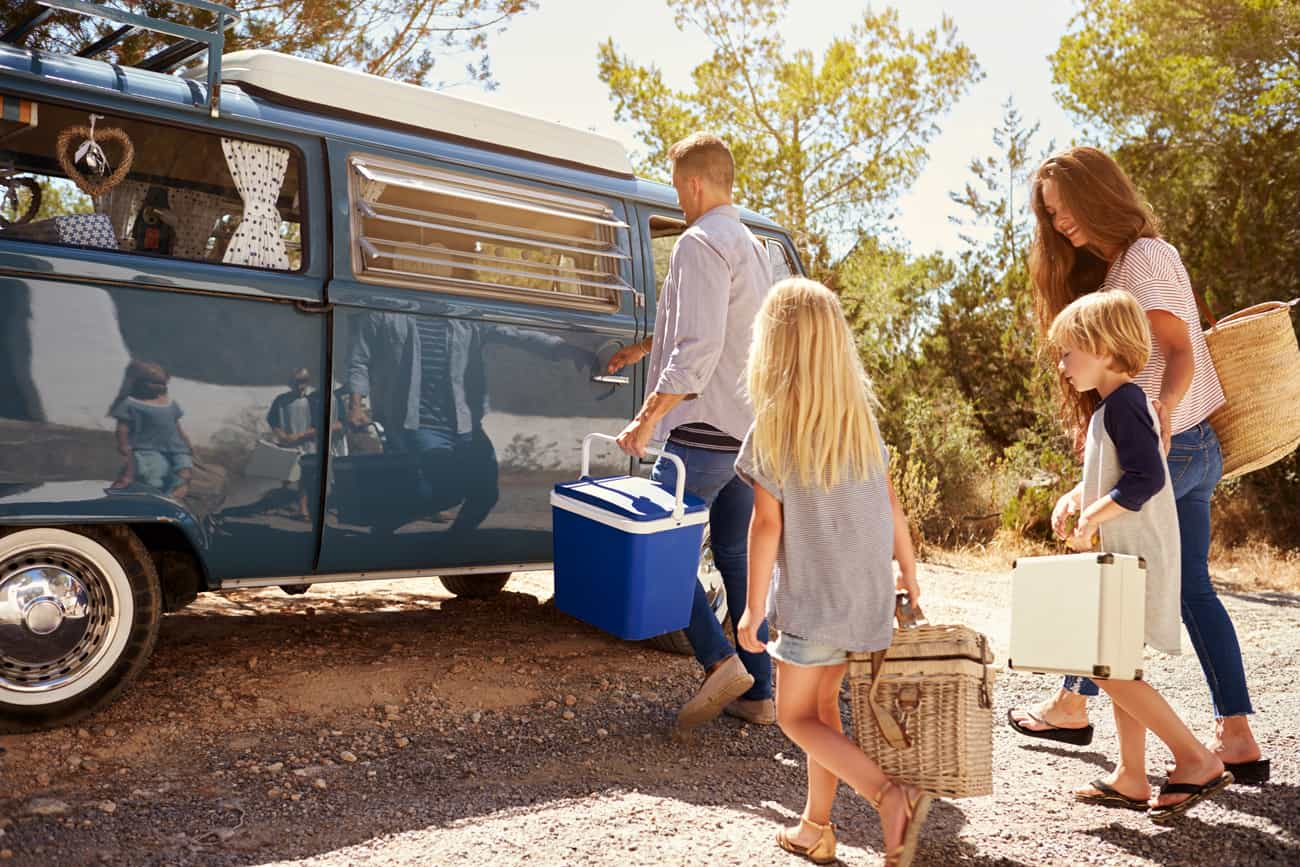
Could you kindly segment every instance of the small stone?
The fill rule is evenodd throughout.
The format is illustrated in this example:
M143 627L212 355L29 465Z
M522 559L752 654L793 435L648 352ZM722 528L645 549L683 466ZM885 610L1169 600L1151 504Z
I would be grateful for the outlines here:
M110 727L104 730L104 736L108 738L116 737L117 733L115 729Z
M552 710L558 708L558 703L553 700L546 702L545 709Z
M271 787L267 792L267 797L272 798L277 798L281 797L282 793L281 789L277 787Z
M30 801L27 806L26 811L29 815L44 816L59 816L66 815L71 808L65 802L50 798L37 798Z
M396 746L400 749L404 749L408 747L410 743L409 739L403 736L404 737L398 737L395 741Z
M91 734L87 729L83 728L79 728L77 732L78 737L82 739L86 739L90 738Z
M258 663L258 657L253 655L248 661L248 668L251 670L256 670Z
M603 738L608 736L609 732L604 728L597 729L597 736Z
M75 770L81 766L82 760L80 756L75 755L68 757L67 762L70 767Z
M567 707L571 707L577 704L577 699L575 695L569 694L564 697L564 703Z
M43 787L50 785L50 776L44 772L39 772L36 776L37 784Z
M269 773L278 773L284 769L284 762L274 762L266 767L266 771Z
M11 860L14 856L14 852L10 849L0 849L0 860Z
M369 770L368 772L367 770L367 777L368 777L372 778L377 777L377 771L373 770Z
M401 709L398 705L386 704L383 709L386 715L391 716L395 716L399 714Z
M506 660L504 656L495 656L491 657L491 661L497 665L504 664Z
M480 722L482 718L482 712L477 710L471 714L471 721L476 724Z
M301 801L302 797L301 793L294 793L290 794L290 800L296 802Z
M566 720L573 720L576 716L574 712L570 710L565 710L562 715L562 718Z
M84 770L88 772L96 772L99 768L99 763L93 760L83 760L81 767Z
M313 785L315 788L323 790L327 788L327 784L324 779L318 777L313 781Z
M102 801L95 804L96 809L107 814L114 814L118 806L112 801Z
M346 763L355 763L357 760L357 756L353 753L349 751L343 751L340 755L340 759Z

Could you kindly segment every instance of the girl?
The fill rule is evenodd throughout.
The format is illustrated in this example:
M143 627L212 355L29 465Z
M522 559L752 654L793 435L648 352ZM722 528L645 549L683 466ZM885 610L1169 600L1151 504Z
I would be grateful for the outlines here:
M737 628L739 645L753 653L765 650L757 631L766 618L779 637L766 648L777 664L776 722L807 755L808 795L800 823L776 834L780 847L818 863L834 862L836 842L830 814L839 779L845 780L880 812L888 866L903 867L912 861L932 797L915 786L891 779L843 734L838 698L850 651L876 651L890 646L896 588L920 598L907 522L886 472L887 456L874 414L875 396L836 296L816 282L794 277L777 283L756 318L746 375L756 421L744 441L735 466L740 476L754 488L754 504L749 533L749 585L746 608ZM895 583L891 559L896 558L902 574Z
M143 485L177 499L187 495L193 470L193 446L179 423L184 411L168 394L169 375L160 365L133 360L128 366L121 392L110 409L110 415L117 420L116 435L119 451L125 459L121 475L112 485L112 489L123 489L135 484Z
M1270 770L1251 731L1248 715L1253 713L1238 640L1231 619L1214 591L1209 577L1210 498L1223 470L1217 436L1207 419L1225 401L1200 326L1191 286L1177 251L1159 237L1159 224L1120 167L1110 157L1095 148L1075 147L1048 158L1037 171L1031 198L1038 228L1029 259L1041 338L1055 316L1074 299L1100 288L1119 289L1133 295L1145 312L1153 339L1149 362L1134 380L1150 398L1156 400L1180 524L1181 613L1209 685L1217 725L1212 747L1240 782L1266 781ZM1091 741L1092 730L1087 718L1086 697L1097 694L1097 686L1085 678L1068 678L1058 694L1031 709L1015 709L1009 714L1012 727L1024 735L1083 745ZM1096 398L1061 383L1063 418L1079 439L1095 408ZM1058 530L1080 507L1080 487L1061 497L1052 516Z
M1151 336L1145 314L1131 295L1117 290L1088 294L1067 306L1052 322L1047 336L1060 355L1058 370L1070 387L1080 393L1096 392L1099 402L1087 426L1079 517L1068 541L1076 551L1090 550L1099 528L1103 551L1142 556L1147 562L1145 628L1146 643L1166 653L1179 653L1180 637L1177 617L1179 560L1178 516L1169 475L1161 449L1161 428L1154 405L1133 379L1147 364ZM1121 754L1115 772L1074 793L1077 800L1102 806L1146 810L1154 821L1166 822L1229 785L1234 779L1218 758L1196 739L1161 696L1145 681L1104 680L1099 685L1111 696ZM1145 734L1149 728L1173 751L1176 766L1160 796L1182 796L1177 800L1150 804L1145 762Z

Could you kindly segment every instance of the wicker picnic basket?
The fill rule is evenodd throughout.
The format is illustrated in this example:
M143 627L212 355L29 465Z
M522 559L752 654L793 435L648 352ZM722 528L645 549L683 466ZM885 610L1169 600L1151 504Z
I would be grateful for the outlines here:
M1264 302L1215 321L1204 306L1202 311L1213 325L1204 335L1227 402L1209 418L1222 446L1224 479L1261 469L1289 455L1300 443L1300 349L1289 311L1294 302Z
M893 644L886 652L850 654L849 679L854 735L859 746L888 773L939 796L957 798L992 794L992 655L986 637L962 625L933 626L900 595Z

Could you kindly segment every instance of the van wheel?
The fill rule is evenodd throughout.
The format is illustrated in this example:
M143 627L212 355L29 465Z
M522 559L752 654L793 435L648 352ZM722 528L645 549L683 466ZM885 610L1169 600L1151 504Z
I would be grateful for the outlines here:
M439 580L447 590L459 598L479 599L494 596L504 588L511 576L509 572L501 573L469 574L440 576Z
M704 533L697 576L700 583L704 588L709 603L715 617L726 633L728 627L728 606L722 577L715 564L711 547L710 530L706 524ZM694 651L683 629L648 639L644 642L652 648L671 653L683 655L693 655Z
M80 527L19 529L0 537L0 733L28 731L70 723L112 702L139 673L153 650L158 635L162 595L154 560L136 535L125 527L88 526Z

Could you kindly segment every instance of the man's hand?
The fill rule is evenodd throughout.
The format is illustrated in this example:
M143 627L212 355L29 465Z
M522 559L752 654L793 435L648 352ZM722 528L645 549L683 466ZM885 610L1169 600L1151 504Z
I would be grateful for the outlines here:
M737 641L741 648L752 653L763 653L766 649L764 645L758 638L757 633L763 621L763 616L755 616L754 612L747 607L743 613L736 627L736 633Z
M650 352L642 342L621 348L611 358L607 366L607 374L613 374L628 365L636 364Z
M654 424L637 418L632 420L618 436L616 440L620 449L631 456L642 458L646 457L646 449L650 442L653 434Z

